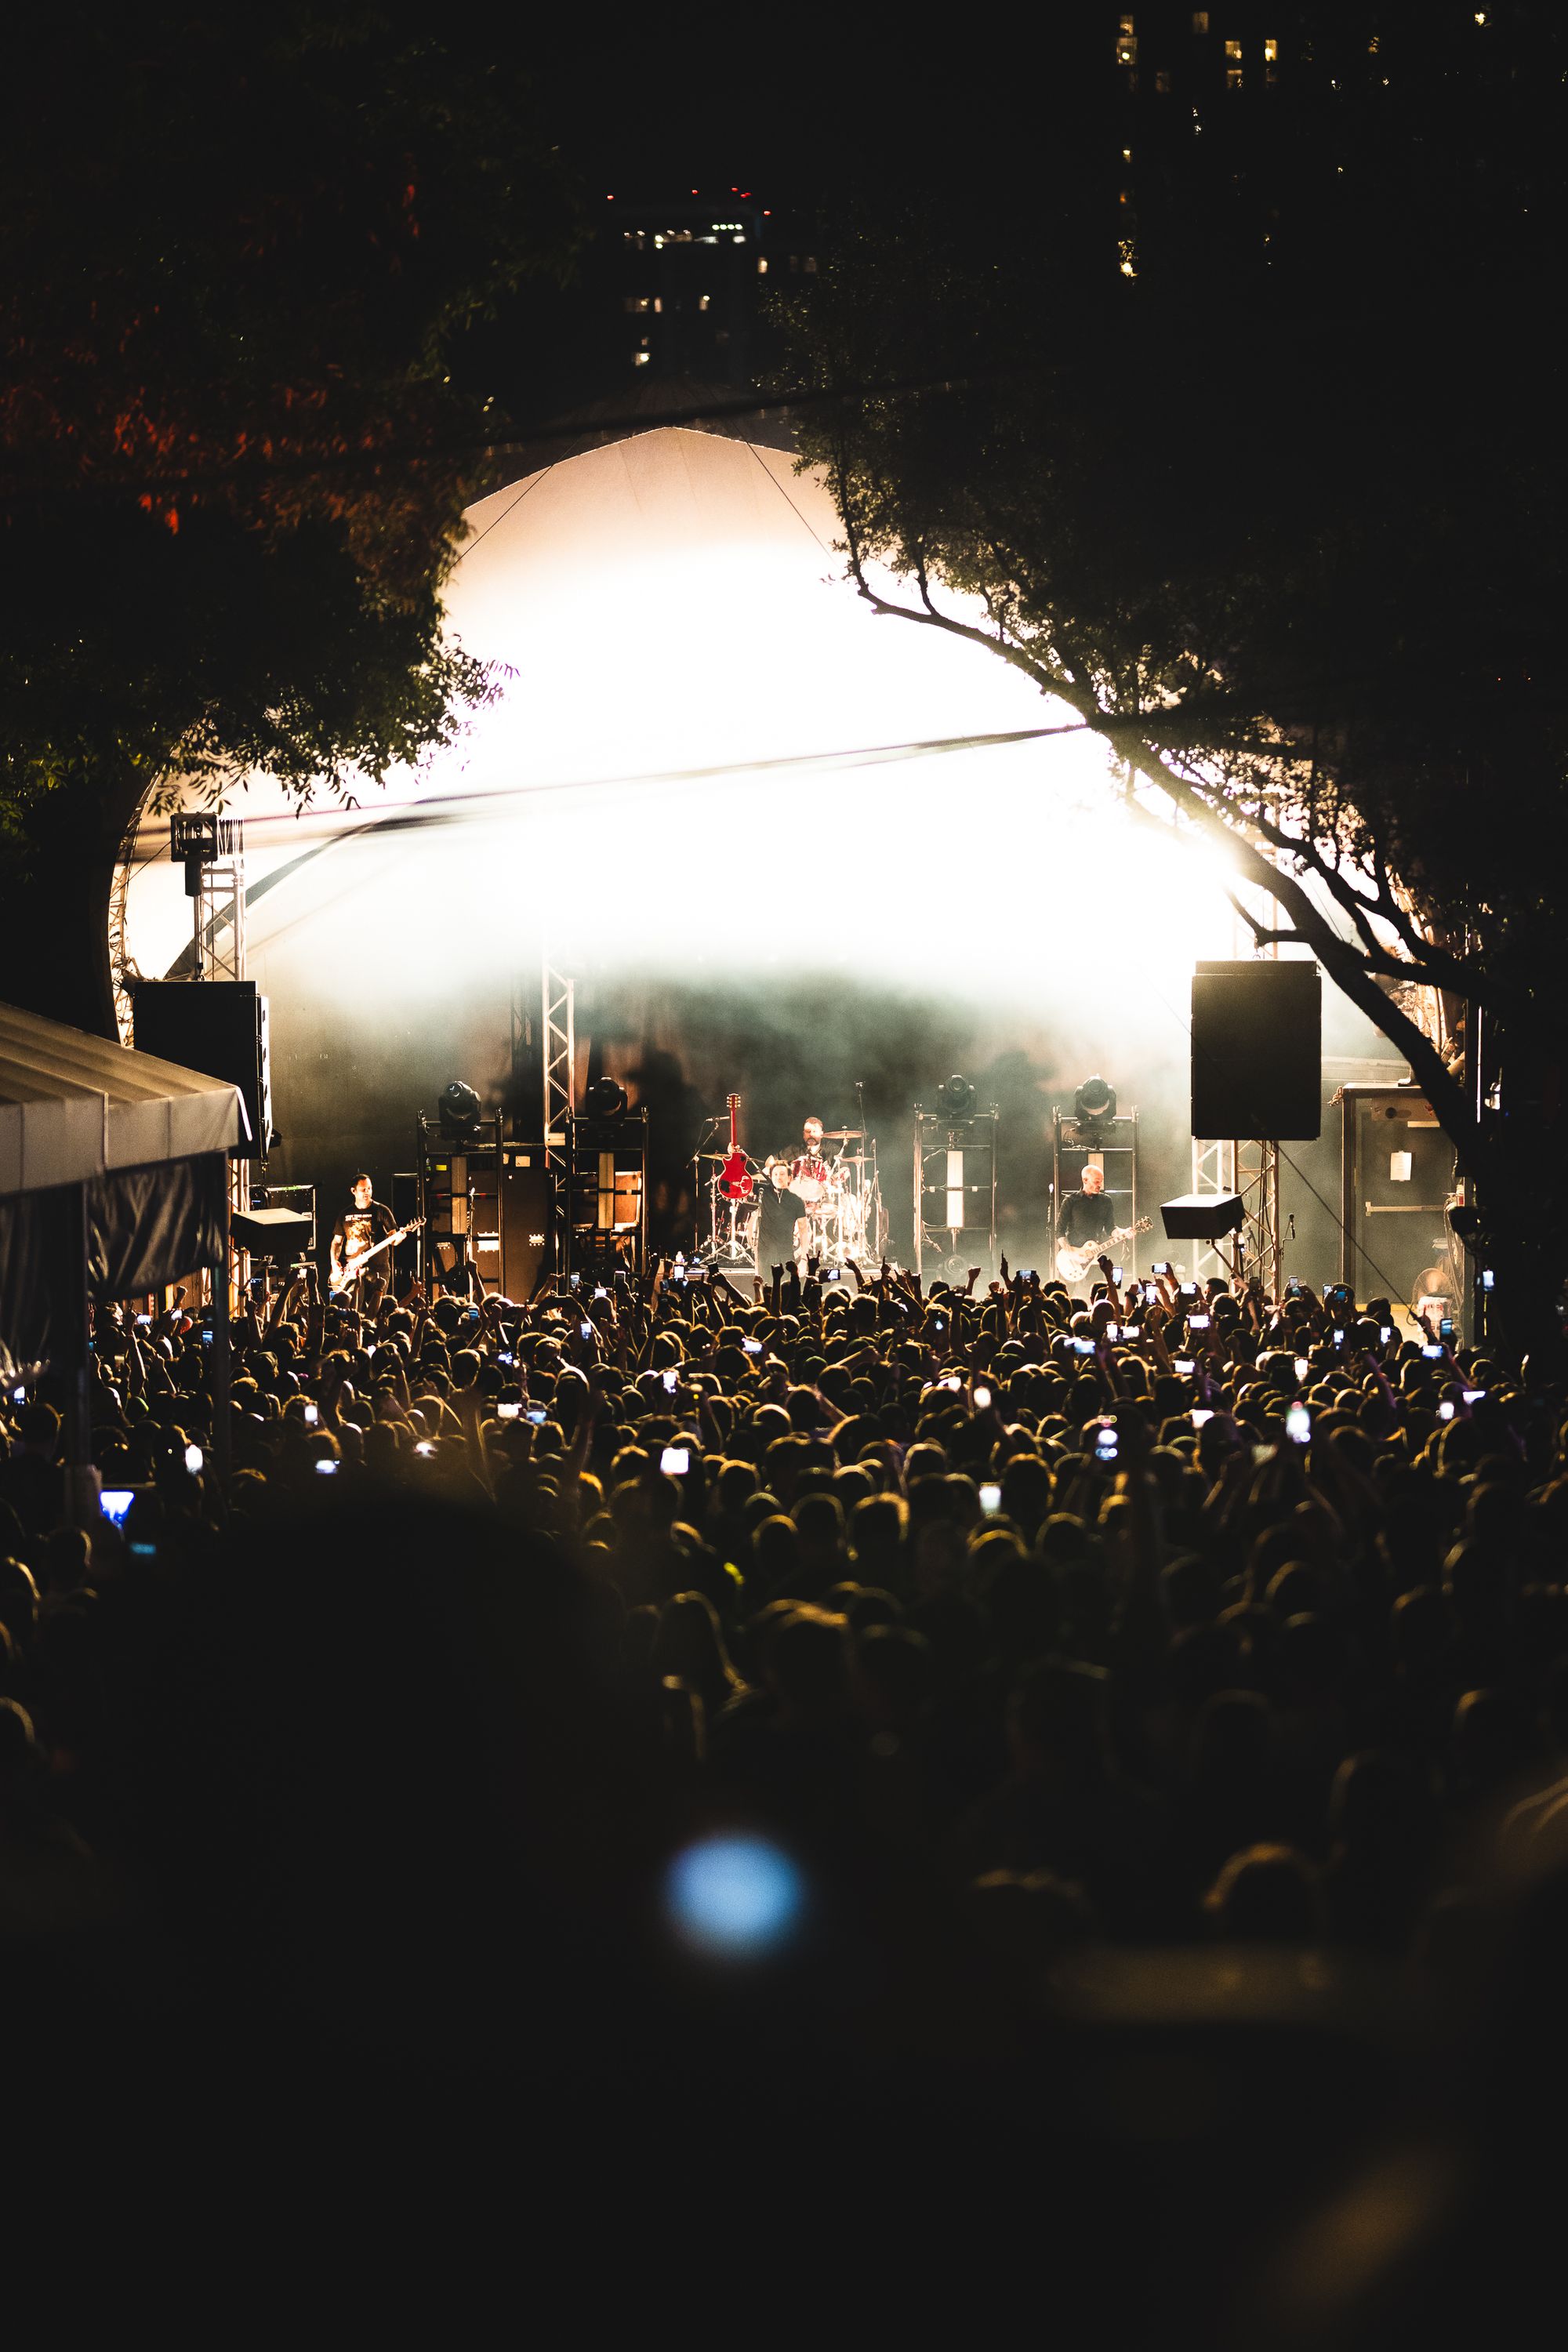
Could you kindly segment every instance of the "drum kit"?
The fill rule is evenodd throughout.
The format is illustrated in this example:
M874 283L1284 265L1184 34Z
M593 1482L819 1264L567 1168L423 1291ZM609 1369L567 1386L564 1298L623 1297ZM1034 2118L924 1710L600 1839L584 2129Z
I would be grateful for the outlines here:
M729 1097L730 1142L728 1151L700 1151L694 1163L699 1197L703 1200L706 1236L700 1234L697 1257L711 1264L756 1264L760 1196L771 1182L765 1170L776 1160L792 1165L805 1155L814 1159L818 1171L792 1176L789 1188L805 1204L806 1214L796 1225L796 1255L832 1266L879 1265L886 1244L886 1222L878 1174L876 1144L862 1127L825 1130L816 1153L777 1152L756 1160L740 1149L735 1132L739 1096Z

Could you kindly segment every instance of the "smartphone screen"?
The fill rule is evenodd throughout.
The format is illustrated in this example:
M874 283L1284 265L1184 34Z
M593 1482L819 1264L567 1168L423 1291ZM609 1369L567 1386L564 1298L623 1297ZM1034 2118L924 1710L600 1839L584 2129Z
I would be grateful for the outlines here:
M595 1331L595 1328L591 1321L585 1320L580 1324L580 1336L585 1340L592 1339Z
M1172 1266L1171 1262L1156 1262L1153 1265L1152 1271L1156 1276L1170 1276L1172 1272Z
M689 1447L682 1445L668 1445L661 1451L659 1466L662 1474L684 1477L689 1471Z
M319 1405L313 1401L307 1401L303 1407L303 1419L306 1425L313 1427L319 1424Z
M1195 1359L1179 1357L1173 1360L1175 1372L1182 1377L1191 1377L1195 1368Z
M1436 1412L1440 1420L1448 1421L1455 1417L1456 1408L1453 1401L1445 1399L1439 1402Z
M1439 1323L1439 1336L1445 1339L1452 1337L1454 1329L1453 1320L1449 1318L1443 1318Z
M1075 1351L1080 1355L1091 1355L1094 1351L1094 1342L1090 1339L1080 1338L1074 1338L1072 1344Z
M984 1411L990 1408L992 1402L992 1391L987 1385L977 1385L973 1391L975 1411Z
M1097 1433L1095 1444L1095 1454L1097 1459L1103 1463L1115 1462L1119 1454L1119 1435L1115 1430L1102 1426Z
M1123 1268L1120 1265L1113 1264L1111 1270L1111 1278L1113 1286L1120 1286L1123 1279Z
M1484 1291L1492 1291L1495 1286L1495 1270L1486 1269L1481 1272L1481 1286Z
M122 1525L135 1496L135 1490L128 1487L103 1488L100 1497L100 1510L103 1516L118 1527Z
M1103 1329L1103 1336L1107 1341L1117 1342L1122 1336L1122 1329L1121 1326L1115 1323L1108 1323Z
M742 1344L744 1353L754 1356L760 1354L763 1350L763 1343L759 1340L747 1339L742 1340Z
M1191 1411L1189 1417L1194 1430L1203 1428L1214 1416L1213 1409L1205 1408L1195 1408Z
M1191 1313L1188 1318L1189 1328L1193 1329L1207 1329L1211 1328L1212 1318L1207 1313Z
M520 1417L521 1407L519 1402L498 1402L496 1409L498 1420L515 1421Z
M594 1299L604 1299L609 1297L609 1292L606 1286L601 1285L595 1287L593 1294Z
M1296 1402L1289 1407L1286 1417L1287 1434L1290 1441L1299 1444L1308 1444L1310 1434L1310 1412L1305 1405Z
M1379 1327L1379 1333L1380 1344L1386 1346L1391 1341L1393 1335L1393 1329L1391 1326L1385 1324Z
M1462 1392L1464 1402L1468 1406L1484 1400L1488 1392L1483 1389L1465 1389Z
M1296 1377L1299 1381L1303 1381L1308 1378L1310 1369L1310 1359L1298 1355L1294 1360L1294 1369Z
M671 1367L665 1370L662 1374L662 1384L667 1393L674 1393L679 1384L679 1371L677 1368Z
M528 1409L526 1415L527 1420L535 1425L542 1425L546 1418L546 1410L541 1406Z
M979 1500L983 1513L987 1517L995 1515L1001 1508L1001 1487L999 1483L988 1482L981 1485L979 1488Z
M1428 1360L1441 1360L1447 1352L1440 1343L1429 1343L1423 1346L1421 1352L1424 1358Z

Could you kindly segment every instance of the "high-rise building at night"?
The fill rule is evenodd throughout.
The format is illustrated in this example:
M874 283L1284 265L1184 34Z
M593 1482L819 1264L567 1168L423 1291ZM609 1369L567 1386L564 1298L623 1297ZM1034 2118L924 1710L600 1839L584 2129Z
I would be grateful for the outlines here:
M779 218L751 192L732 189L715 195L694 190L677 198L607 198L598 250L585 273L600 293L599 337L619 346L608 373L745 386L766 362L768 340L763 305L769 290L793 275L815 272L817 259L798 223Z

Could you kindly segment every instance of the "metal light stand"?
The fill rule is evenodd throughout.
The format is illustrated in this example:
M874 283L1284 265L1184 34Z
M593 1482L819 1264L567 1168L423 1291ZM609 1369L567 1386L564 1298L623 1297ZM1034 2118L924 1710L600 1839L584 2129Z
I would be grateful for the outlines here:
M994 1264L996 1253L996 1143L999 1112L995 1107L953 1118L916 1106L913 1114L913 1232L914 1272L922 1273L928 1255L951 1272L962 1259L978 1256L988 1270Z

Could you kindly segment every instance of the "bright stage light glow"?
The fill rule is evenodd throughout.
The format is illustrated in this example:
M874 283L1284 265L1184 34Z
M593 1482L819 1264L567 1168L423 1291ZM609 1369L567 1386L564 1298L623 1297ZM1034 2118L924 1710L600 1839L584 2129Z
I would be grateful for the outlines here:
M780 1951L793 1940L804 1915L806 1891L796 1865L780 1847L758 1834L731 1833L711 1836L687 1848L669 1864L665 1885L666 1912L679 1938L691 1949L711 1958L753 1960Z
M837 575L837 522L824 486L773 450L668 427L563 462L480 503L447 595L452 627L466 647L510 673L462 743L419 775L401 774L324 850L321 821L282 822L286 802L264 781L233 803L247 819L249 881L279 880L249 910L248 970L278 1002L304 985L404 1007L468 975L477 988L502 989L537 960L543 936L561 968L728 985L822 971L1042 1013L1064 997L1092 997L1105 1026L1147 1015L1152 992L1179 1003L1194 955L1229 953L1233 927L1215 857L1128 815L1111 788L1106 747L1089 734L866 764L858 751L1071 722L1017 672L967 644L875 614ZM129 900L128 943L143 972L165 971L190 937L180 872L164 857L138 873ZM376 831L371 815L430 794L478 796L479 810L437 830ZM767 760L824 764L757 773Z

